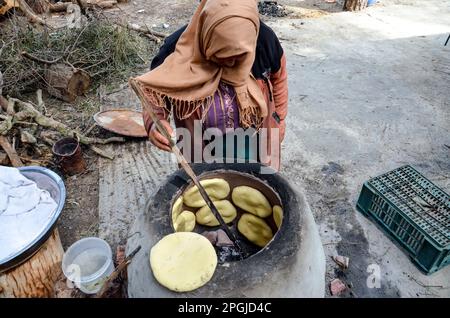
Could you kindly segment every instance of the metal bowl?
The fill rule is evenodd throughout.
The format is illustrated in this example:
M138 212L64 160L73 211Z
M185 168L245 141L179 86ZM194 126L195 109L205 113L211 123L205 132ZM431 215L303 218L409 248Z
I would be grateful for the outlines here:
M7 257L0 258L0 273L17 266L27 260L36 253L51 234L53 229L54 228L64 206L66 195L66 190L62 179L54 172L46 168L35 166L27 166L18 168L23 176L35 182L40 189L43 189L48 191L57 204L57 208L53 211L49 211L49 216L44 229L40 230L37 236L35 233L26 238L26 243L19 250L13 251L8 251L11 253L6 253ZM0 246L3 251L7 251L8 246ZM0 221L0 232L2 232L2 224Z

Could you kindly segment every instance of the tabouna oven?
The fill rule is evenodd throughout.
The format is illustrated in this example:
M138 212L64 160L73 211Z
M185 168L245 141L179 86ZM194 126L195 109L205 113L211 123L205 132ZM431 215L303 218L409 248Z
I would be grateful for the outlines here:
M261 165L257 164L198 164L191 166L200 179L221 178L226 180L232 188L244 185L257 189L267 198L272 206L277 205L283 208L283 220L279 228L275 223L272 216L265 218L273 233L273 238L264 246L259 247L247 240L237 229L237 224L244 211L237 209L237 218L228 224L230 229L238 238L244 251L244 259L234 257L226 249L216 248L218 255L218 265L211 280L205 285L191 292L178 293L161 286L154 277L149 262L149 251L163 237L174 232L172 217L172 207L177 198L187 189L192 186L189 178L184 171L180 170L171 175L149 198L145 210L140 213L131 229L127 247L128 252L133 250L139 245L143 246L141 252L136 255L128 268L128 292L130 297L323 297L325 292L325 263L324 254L317 228L311 212L303 194L292 187L286 179L278 173L270 174L261 174ZM203 233L212 229L196 223L193 232Z

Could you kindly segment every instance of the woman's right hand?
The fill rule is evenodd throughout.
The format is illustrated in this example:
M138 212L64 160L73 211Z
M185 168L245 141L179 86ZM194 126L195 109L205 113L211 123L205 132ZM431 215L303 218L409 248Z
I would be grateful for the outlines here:
M155 124L153 123L149 132L148 136L151 143L160 149L166 151L171 152L171 149L169 140L160 133L157 128ZM174 132L170 124L167 120L161 118L160 122L166 129L171 136L173 136Z

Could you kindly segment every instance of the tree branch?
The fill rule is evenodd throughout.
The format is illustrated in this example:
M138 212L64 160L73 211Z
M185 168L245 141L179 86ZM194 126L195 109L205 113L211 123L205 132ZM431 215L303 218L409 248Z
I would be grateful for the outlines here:
M22 54L20 55L24 56L24 57L36 62L50 65L58 62L63 58L61 57L60 57L56 59L51 61L38 58L25 51L24 51L20 53Z

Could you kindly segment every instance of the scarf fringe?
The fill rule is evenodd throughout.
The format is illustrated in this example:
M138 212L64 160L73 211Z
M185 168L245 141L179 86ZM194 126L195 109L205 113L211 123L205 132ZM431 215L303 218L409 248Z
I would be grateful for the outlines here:
M239 113L240 123L242 127L246 128L253 127L259 130L263 123L263 119L261 116L259 107L250 103L250 98L247 92L242 92L237 94L238 103L242 106L239 109Z
M202 121L203 123L210 108L214 102L214 95L203 98L195 101L181 100L170 96L164 93L153 90L145 86L144 91L150 103L154 106L164 108L169 114L173 114L180 120L184 120L190 117L201 107L202 112ZM260 111L259 107L250 103L248 94L245 92L240 92L237 97L239 105L240 103L239 111L240 125L244 128L254 127L258 130L260 129L263 123L263 119L260 115ZM169 102L171 108L168 108L167 101Z
M164 108L169 114L172 113L180 120L184 120L188 118L194 114L200 107L204 113L205 108L207 112L213 103L215 96L209 96L195 101L181 100L170 96L164 93L156 91L146 87L144 90L149 101L153 106ZM167 102L169 103L170 107L168 107ZM203 118L205 115L203 113Z

